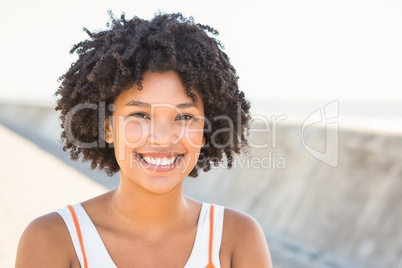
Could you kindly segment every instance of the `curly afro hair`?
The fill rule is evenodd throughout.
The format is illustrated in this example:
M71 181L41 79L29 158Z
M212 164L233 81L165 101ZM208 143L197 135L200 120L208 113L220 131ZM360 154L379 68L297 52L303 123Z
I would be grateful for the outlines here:
M78 53L78 60L72 64L69 70L58 79L61 83L55 95L59 97L56 109L61 111L62 130L61 139L65 144L63 151L70 150L70 159L77 160L82 156L82 161L91 161L91 167L102 169L110 176L120 170L112 145L105 143L104 132L99 124L101 103L108 108L119 94L136 84L141 91L144 71L159 72L176 71L180 76L187 94L193 101L197 101L196 95L191 92L195 90L203 100L206 123L204 129L205 144L201 149L199 160L188 176L197 177L199 168L205 171L210 170L212 165L218 166L221 161L226 161L228 169L232 167L234 155L247 147L247 137L250 118L250 103L246 100L243 92L239 91L236 71L229 61L229 57L222 51L223 45L212 36L219 35L217 31L209 26L195 23L192 17L187 18L179 14L158 14L150 21L136 17L126 20L124 12L118 20L109 10L111 22L107 24L108 30L92 32L85 28L82 29L89 35L89 39L75 44L69 53ZM68 114L80 105L87 105L85 109L79 109L72 118ZM106 110L106 118L112 114L111 110Z

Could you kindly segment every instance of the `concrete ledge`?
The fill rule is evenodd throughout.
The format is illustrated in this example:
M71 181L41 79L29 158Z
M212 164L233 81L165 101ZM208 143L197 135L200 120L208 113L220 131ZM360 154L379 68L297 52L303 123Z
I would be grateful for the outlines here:
M345 267L347 259L352 267L402 267L401 255L402 245L402 215L399 206L402 202L402 136L382 135L339 130L339 143L328 145L327 153L338 154L339 162L337 166L333 167L316 158L307 151L305 146L322 150L329 132L322 128L311 128L303 143L301 135L301 126L280 125L277 130L276 147L272 146L272 133L254 134L251 138L257 144L271 144L267 149L251 149L250 158L268 158L274 156L278 164L279 159L285 159L286 167L282 168L274 165L262 167L248 165L228 171L219 169L202 175L199 179L188 179L185 190L189 195L219 203L248 212L258 219L266 231L269 241L270 233L289 238L295 246L316 258L321 258L332 267ZM243 156L237 159L238 163L242 163Z
M14 267L15 258L19 239L26 226L35 218L55 210L69 204L73 204L93 197L106 192L107 189L83 175L75 169L66 165L60 160L48 153L44 151L31 142L26 140L15 134L6 128L0 125L0 146L2 153L0 156L1 167L0 172L1 181L0 196L0 214L2 218L0 232L0 267Z

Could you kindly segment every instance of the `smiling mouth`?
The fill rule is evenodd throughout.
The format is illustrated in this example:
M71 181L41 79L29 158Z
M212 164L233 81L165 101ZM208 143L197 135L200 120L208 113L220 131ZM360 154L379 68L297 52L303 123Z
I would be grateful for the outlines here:
M165 166L169 166L174 164L178 159L182 158L184 154L171 155L171 156L158 157L142 154L136 153L137 157L144 161L146 163L150 165L161 166L161 167Z

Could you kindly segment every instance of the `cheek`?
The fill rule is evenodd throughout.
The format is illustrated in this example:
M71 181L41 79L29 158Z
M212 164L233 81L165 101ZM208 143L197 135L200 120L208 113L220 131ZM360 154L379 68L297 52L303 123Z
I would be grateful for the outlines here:
M127 136L127 140L130 142L138 142L143 139L148 137L149 132L149 128L147 124L131 123L132 124L128 124L125 131L125 135Z
M130 122L126 124L120 124L117 133L118 141L115 145L115 155L117 160L121 164L130 161L130 166L132 159L132 149L138 148L144 145L147 141L148 133L149 128L147 124L140 124L137 122Z
M201 123L194 123L189 125L186 129L186 136L185 134L186 143L187 143L192 147L194 147L194 149L200 149L204 144L204 134L203 127L204 123L203 122Z
M121 126L119 129L119 140L120 144L124 144L125 147L132 148L138 148L144 145L147 141L147 140L149 133L149 128L148 124L144 123L135 122L131 122Z

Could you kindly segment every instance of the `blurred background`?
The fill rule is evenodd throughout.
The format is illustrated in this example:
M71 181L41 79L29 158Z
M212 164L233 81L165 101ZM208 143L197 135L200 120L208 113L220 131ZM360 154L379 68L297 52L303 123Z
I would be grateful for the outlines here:
M77 57L68 53L72 45L87 38L81 27L92 30L105 29L110 9L117 17L124 11L127 18L135 16L150 20L155 12L180 12L187 16L193 16L196 22L212 26L221 32L218 36L238 73L240 86L251 102L254 121L249 140L253 145L248 159L243 155L236 159L234 168L228 171L218 167L195 180L189 179L186 183L185 193L206 202L215 202L250 213L259 220L266 233L276 267L402 267L402 212L398 205L402 203L402 155L400 151L402 140L402 2L394 0L304 1L249 1L236 3L231 1L112 1L23 1L0 3L3 13L0 19L2 24L0 74L0 176L3 184L0 188L0 236L0 267L13 267L18 240L23 230L32 219L70 203L79 202L116 187L119 175L109 178L102 173L90 170L87 164L71 162L59 142L60 130L54 94L58 86L57 78L65 72Z

